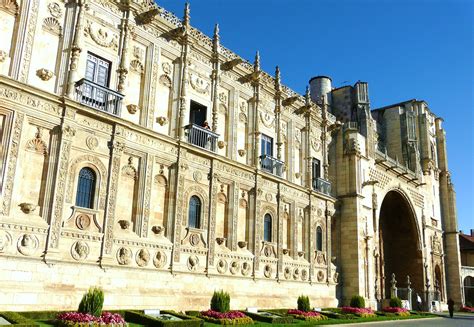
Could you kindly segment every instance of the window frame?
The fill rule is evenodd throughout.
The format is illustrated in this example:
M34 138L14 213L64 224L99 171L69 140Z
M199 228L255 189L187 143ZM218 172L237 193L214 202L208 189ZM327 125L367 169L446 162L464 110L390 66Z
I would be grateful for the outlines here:
M316 228L316 242L315 247L317 252L318 251L322 252L323 250L323 243L324 245L323 238L323 231L322 227L318 225Z
M266 213L264 216L263 221L263 240L266 242L272 242L273 236L273 229L272 231L273 225L273 218L271 214L270 213ZM267 224L267 217L269 220L269 227Z
M76 185L75 189L76 189L74 205L80 208L89 209L93 210L97 208L97 201L99 193L98 188L100 184L100 176L96 169L95 169L89 165L83 165L78 171L76 175L77 176L76 181ZM95 179L93 184L90 190L93 196L89 199L90 203L90 206L83 206L78 203L79 190L81 181L81 172L85 169L93 173Z
M198 196L197 195L193 195L189 198L188 205L188 213L187 226L190 228L200 229L202 224L201 223L202 211L203 207L203 203L202 199ZM196 210L196 205L193 206L195 215L195 222L194 227L191 223L191 214L192 202L195 198L196 200L197 208Z

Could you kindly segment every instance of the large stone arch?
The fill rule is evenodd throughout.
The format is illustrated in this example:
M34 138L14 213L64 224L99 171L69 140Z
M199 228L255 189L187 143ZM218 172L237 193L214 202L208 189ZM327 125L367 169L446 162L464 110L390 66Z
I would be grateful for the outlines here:
M379 242L380 254L379 258L380 276L380 288L386 298L390 298L390 282L392 274L395 274L398 287L406 287L407 274L411 280L411 286L415 293L420 293L424 291L424 274L422 244L422 238L414 208L406 193L399 188L387 189L380 206L379 219Z

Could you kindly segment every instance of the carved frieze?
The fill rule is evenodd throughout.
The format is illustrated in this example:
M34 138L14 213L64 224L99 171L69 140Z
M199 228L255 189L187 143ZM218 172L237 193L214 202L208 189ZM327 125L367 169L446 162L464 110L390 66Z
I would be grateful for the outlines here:
M115 33L109 30L104 26L89 20L87 20L84 29L84 35L89 38L93 40L96 44L106 48L110 48L115 51L118 50L119 42L119 36Z
M47 102L43 100L38 97L19 91L19 90L1 85L0 88L0 98L18 103L36 109L58 116L62 115L62 109L57 105Z

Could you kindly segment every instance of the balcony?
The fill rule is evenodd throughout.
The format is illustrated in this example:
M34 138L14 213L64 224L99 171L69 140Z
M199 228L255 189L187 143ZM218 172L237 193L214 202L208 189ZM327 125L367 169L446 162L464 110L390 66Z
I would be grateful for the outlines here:
M271 156L267 155L261 155L260 158L261 169L264 171L268 172L279 177L281 177L283 173L283 162Z
M315 178L317 179L313 179L313 189L318 192L328 195L330 195L331 191L331 183L328 181L324 179L320 178Z
M121 111L122 101L125 96L108 88L100 85L84 78L75 83L76 91L76 100L81 103L92 108L109 113L114 115L119 116Z
M185 127L185 134L187 138L188 143L190 143L207 150L214 152L216 152L216 147L219 134L217 134L208 129L199 126L194 124L190 124Z

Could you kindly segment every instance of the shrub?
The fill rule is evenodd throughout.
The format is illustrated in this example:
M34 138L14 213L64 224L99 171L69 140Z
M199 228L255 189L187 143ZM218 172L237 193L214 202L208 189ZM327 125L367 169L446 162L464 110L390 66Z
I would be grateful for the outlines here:
M230 297L228 293L222 290L220 291L214 291L213 295L211 299L211 303L210 304L211 310L223 313L230 311Z
M365 300L362 296L358 295L356 295L352 297L350 303L350 307L357 308L365 308Z
M87 313L92 315L96 317L101 317L104 300L104 294L102 288L92 287L84 294L81 301L79 305L78 312L81 313Z
M396 297L392 297L390 300L390 307L395 307L400 308L402 307L402 303L400 298Z
M302 311L307 312L311 310L309 297L301 295L300 297L299 295L297 302L297 306L298 310Z

